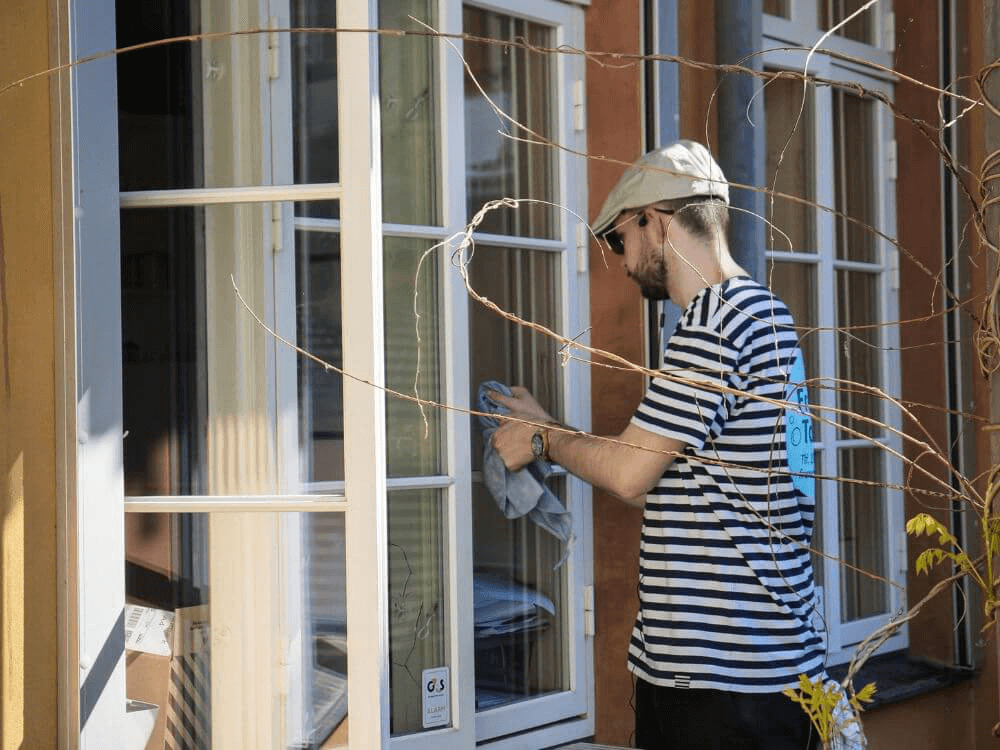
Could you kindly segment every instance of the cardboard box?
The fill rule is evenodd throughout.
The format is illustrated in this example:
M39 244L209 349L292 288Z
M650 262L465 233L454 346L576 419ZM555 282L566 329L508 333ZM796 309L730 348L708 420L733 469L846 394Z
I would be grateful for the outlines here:
M172 613L128 605L126 615L126 697L158 708L145 745L135 744L129 748L152 750L185 746L208 746L211 742L209 717L210 703L209 654L210 634L207 605L179 609ZM141 722L149 724L148 715Z
M339 723L339 724L332 734L327 738L321 746L320 750L345 750L348 746L348 722L346 718Z

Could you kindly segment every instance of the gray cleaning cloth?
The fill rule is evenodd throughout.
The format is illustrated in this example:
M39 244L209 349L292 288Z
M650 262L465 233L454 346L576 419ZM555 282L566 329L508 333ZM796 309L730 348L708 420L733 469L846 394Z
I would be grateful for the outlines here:
M573 540L571 514L544 482L553 472L551 465L538 459L518 471L508 471L501 458L493 449L492 436L500 423L495 417L477 416L484 443L483 473L485 484L505 517L511 519L526 516L534 523L547 531L568 546L557 566L563 562L568 554L569 544ZM509 412L507 408L491 400L486 393L490 390L509 396L513 394L507 386L497 381L487 381L479 385L477 393L478 412L503 415Z

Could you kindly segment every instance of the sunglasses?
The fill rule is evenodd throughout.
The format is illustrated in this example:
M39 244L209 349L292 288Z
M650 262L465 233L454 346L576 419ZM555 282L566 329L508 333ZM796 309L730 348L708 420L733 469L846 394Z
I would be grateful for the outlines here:
M618 232L613 230L604 234L603 237L608 246L613 253L620 255L624 255L624 243L622 235Z
M621 233L615 229L611 229L602 236L612 252L619 255L623 255L625 250L623 237ZM676 213L676 209L666 209L653 207L653 210L668 215L672 215ZM644 226L646 222L644 218L641 214L637 214L639 226ZM619 225L625 223L623 220ZM629 218L624 221L629 221Z

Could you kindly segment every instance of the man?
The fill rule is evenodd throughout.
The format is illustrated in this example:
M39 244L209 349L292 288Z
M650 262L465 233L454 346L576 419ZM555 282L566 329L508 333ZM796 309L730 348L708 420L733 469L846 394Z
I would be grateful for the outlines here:
M639 611L628 651L629 667L636 677L636 745L641 748L755 748L800 750L818 745L806 714L780 691L797 686L799 673L815 678L823 674L825 645L813 622L816 603L810 554L814 507L809 479L790 473L785 440L787 420L809 418L789 404L805 399L800 352L788 308L765 287L752 280L732 258L727 245L728 187L720 168L701 144L681 140L637 160L624 174L605 202L592 228L623 260L624 270L650 299L669 298L685 311L666 347L664 370L652 383L623 433L607 440L559 426L525 389L514 389L512 397L495 396L520 421L508 421L495 432L493 444L510 470L540 458L550 460L611 495L644 509L640 548Z

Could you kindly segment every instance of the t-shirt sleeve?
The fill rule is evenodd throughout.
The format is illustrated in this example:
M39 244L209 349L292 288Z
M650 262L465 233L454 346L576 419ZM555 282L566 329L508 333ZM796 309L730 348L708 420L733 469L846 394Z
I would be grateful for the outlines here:
M669 340L665 353L664 376L653 378L631 421L634 425L651 432L680 440L696 450L701 450L710 436L716 436L725 422L729 407L735 399L722 388L732 388L739 354L730 341L720 334L718 330L694 326L679 326Z

